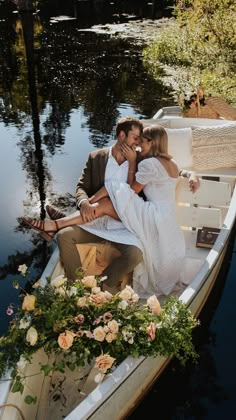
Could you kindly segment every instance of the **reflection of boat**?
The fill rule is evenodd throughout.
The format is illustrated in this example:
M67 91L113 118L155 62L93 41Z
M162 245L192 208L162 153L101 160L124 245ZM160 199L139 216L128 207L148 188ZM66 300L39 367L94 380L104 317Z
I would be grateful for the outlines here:
M194 195L188 191L188 183L185 178L179 183L177 214L186 239L187 256L184 281L186 286L178 297L189 306L194 315L198 316L205 303L221 269L229 244L229 240L235 224L236 210L236 191L235 187L236 173L236 164L233 160L236 154L233 150L236 146L236 123L222 120L216 120L181 118L177 107L171 107L160 110L149 123L164 123L168 131L170 152L176 157L180 167L194 168L201 179L201 187ZM22 396L10 393L6 383L0 385L0 404L13 404L21 409L26 420L31 418L44 419L52 417L57 419L66 418L67 420L112 418L117 419L125 418L144 396L167 365L171 358L161 357L135 359L128 357L109 375L98 386L94 381L94 369L88 366L78 372L71 373L65 378L61 376L37 380L32 376L29 380L29 387L37 390L37 395L41 395L41 401L38 406L24 405ZM204 227L221 229L212 248L202 247L196 247L197 230ZM49 276L56 276L62 271L58 257L58 250L56 249L43 273L42 280ZM93 247L89 249L83 248L83 257L88 270L92 270L92 266L96 261L96 254ZM7 407L3 412L1 419L15 419L20 417L15 409ZM79 376L81 381L73 392L72 385ZM34 366L29 365L27 375L34 374ZM224 167L219 166L224 162Z

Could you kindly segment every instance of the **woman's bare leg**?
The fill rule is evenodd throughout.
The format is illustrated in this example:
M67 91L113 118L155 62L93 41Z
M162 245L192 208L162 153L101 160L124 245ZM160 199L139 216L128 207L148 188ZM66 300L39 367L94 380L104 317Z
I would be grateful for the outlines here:
M46 232L56 232L61 229L69 226L76 225L80 225L85 224L81 215L79 211L76 211L71 214L65 217L55 220L49 220L51 221L45 220L44 223L43 230ZM112 217L117 220L120 220L117 214L109 197L105 197L98 201L98 206L95 207L95 219L102 216L107 215L111 216Z

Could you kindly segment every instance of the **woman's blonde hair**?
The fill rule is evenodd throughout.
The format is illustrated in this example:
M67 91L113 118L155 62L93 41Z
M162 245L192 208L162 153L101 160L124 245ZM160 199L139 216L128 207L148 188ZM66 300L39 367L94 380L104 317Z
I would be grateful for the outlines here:
M152 155L155 156L159 156L164 158L168 160L172 160L172 156L168 154L168 136L166 131L163 126L157 125L150 125L152 126L145 127L143 130L143 137L147 139L148 141L152 141Z

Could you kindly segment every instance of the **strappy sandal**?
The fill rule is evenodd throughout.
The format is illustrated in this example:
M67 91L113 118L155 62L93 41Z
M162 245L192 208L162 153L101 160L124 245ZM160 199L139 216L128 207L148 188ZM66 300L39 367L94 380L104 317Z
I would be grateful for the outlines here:
M39 232L42 238L49 242L52 240L59 229L59 227L56 221L54 221L56 228L56 230L54 231L46 231L44 230L45 226L45 222L44 220L40 220L34 219L27 217L23 217L22 220L24 223L28 225L33 229Z
M59 211L48 205L46 205L46 209L47 213L50 218L50 219L55 220L62 218L66 216L65 214Z

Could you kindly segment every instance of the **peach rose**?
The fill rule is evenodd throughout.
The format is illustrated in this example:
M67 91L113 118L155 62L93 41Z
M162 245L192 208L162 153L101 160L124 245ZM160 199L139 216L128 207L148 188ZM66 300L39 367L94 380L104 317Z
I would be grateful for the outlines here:
M59 275L61 276L57 276L55 279L51 280L51 286L57 288L61 287L67 280L68 279L63 276L65 275Z
M36 289L40 287L42 287L42 283L40 279L36 281L32 286L32 288Z
M104 373L106 373L107 370L110 369L116 359L112 357L108 354L98 356L95 360L95 367Z
M101 288L99 287L93 287L91 290L92 294L97 294L101 292Z
M87 288L91 288L91 289L95 287L97 287L97 281L95 277L96 276L87 276L82 279L82 281L83 285Z
M37 343L38 338L38 334L36 329L34 327L30 327L28 331L27 332L26 337L26 341L29 342L30 345L33 346Z
M157 314L159 314L161 311L161 306L158 300L155 295L153 295L149 297L147 301L147 304L152 313Z
M116 340L117 336L117 334L110 332L108 334L107 333L105 338L108 343L110 343L115 340Z
M96 341L100 341L100 342L104 341L105 337L105 332L103 328L103 327L100 326L100 327L95 328L93 332L94 338Z
M151 341L154 341L155 339L156 333L155 335L156 331L156 324L153 322L152 321L148 327L147 327L146 331Z
M58 343L61 349L66 350L68 349L72 346L75 334L68 330L64 331L66 332L60 334L58 338Z
M116 320L113 320L109 321L107 325L111 333L117 333L119 329L119 326Z
M113 295L109 292L107 291L105 291L103 292L107 301L111 301L113 299Z
M33 311L35 309L35 305L36 297L33 295L26 294L23 301L22 305L22 309L28 311Z
M78 298L77 302L77 306L80 307L85 307L89 306L87 304L87 299L84 295L83 297Z
M91 302L96 305L101 305L107 302L106 295L105 296L104 292L98 292L100 293L90 295L89 299L90 301Z

